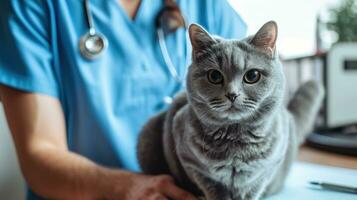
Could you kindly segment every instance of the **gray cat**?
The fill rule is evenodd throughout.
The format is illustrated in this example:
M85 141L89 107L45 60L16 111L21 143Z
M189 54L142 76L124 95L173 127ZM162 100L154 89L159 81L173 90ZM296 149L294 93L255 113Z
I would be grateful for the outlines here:
M193 62L189 68L187 80L187 92L177 95L173 103L168 110L159 114L151 119L142 130L139 140L138 151L138 158L144 173L153 174L171 174L180 186L207 200L222 200L259 199L264 196L273 194L281 189L298 148L312 128L324 95L324 91L321 85L313 81L308 82L299 88L295 95L286 106L283 101L285 94L285 79L282 67L275 49L277 34L277 24L272 21L265 24L254 36L241 40L227 40L212 36L198 25L193 24L188 28L193 50L192 57Z

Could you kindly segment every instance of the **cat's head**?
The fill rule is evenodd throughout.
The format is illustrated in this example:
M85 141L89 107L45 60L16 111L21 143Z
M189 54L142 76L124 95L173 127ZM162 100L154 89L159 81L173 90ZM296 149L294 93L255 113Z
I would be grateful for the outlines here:
M189 27L189 34L192 46L192 65L190 66L187 81L187 87L189 100L195 112L200 119L213 123L229 123L253 119L255 120L274 111L282 101L283 97L285 81L282 68L276 53L277 26L275 22L271 21L264 25L255 35L241 40L228 40L212 36L199 25L193 24Z

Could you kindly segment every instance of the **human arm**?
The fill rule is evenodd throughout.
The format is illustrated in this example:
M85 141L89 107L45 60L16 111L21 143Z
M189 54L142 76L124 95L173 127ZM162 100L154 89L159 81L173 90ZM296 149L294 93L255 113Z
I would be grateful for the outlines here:
M21 168L23 174L31 189L43 197L53 199L122 199L124 200L168 198L175 199L195 199L191 195L175 186L171 178L167 176L148 176L116 169L111 169L98 165L86 158L68 150L66 139L66 134L65 123L61 106L59 101L53 97L25 92L17 90L4 86L0 86L0 95L3 103L6 116L12 134Z

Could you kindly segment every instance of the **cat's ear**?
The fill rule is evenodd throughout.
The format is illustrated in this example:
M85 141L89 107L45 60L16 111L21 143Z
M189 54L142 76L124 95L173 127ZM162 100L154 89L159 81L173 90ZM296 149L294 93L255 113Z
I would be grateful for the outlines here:
M278 32L278 28L276 22L272 21L269 21L260 28L260 29L251 40L250 43L251 44L261 51L267 54L272 57L274 57Z
M192 47L193 52L196 54L200 52L203 52L212 45L217 42L204 28L197 24L191 24L189 27L188 32L189 30L189 36L191 41Z

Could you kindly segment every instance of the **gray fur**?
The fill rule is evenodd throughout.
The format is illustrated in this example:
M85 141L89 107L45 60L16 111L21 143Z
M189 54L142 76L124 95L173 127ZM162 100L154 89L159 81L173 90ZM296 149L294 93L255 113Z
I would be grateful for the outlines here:
M141 132L138 148L138 156L140 164L144 172L150 174L171 174L177 181L180 186L207 200L222 200L259 199L265 195L270 195L280 190L299 146L311 130L323 98L324 90L318 83L311 81L300 87L296 94L287 107L283 102L285 87L285 79L281 65L275 51L275 45L277 34L277 28L275 22L269 22L260 29L256 35L240 41L236 40L227 40L209 35L203 28L197 25L191 25L189 30L193 51L193 62L189 69L187 81L187 91L178 95L169 109L152 118ZM257 83L249 84L242 81L245 72L253 68L261 71L262 77ZM223 74L224 80L220 85L210 83L207 78L207 72L211 69L219 70ZM227 93L239 95L233 102L226 97Z

